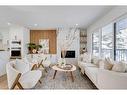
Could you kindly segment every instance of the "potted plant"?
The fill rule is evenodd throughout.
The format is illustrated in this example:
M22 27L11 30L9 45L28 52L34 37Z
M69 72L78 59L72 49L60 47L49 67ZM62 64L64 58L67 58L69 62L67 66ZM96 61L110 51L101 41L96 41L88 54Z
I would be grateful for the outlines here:
M42 45L36 45L36 49L38 50L42 48Z
M28 42L27 47L29 51L29 53L32 53L33 49L36 49L36 44L34 43L29 43Z
M41 47L42 49L42 45L37 45L34 43L28 43L27 46L30 54L31 53L36 53Z

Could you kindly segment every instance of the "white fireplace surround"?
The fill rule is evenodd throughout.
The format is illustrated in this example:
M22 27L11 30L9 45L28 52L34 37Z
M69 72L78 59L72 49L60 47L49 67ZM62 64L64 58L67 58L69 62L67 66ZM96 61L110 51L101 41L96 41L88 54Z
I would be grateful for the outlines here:
M70 31L69 28L61 28L57 30L57 57L60 58L61 56L61 46L60 48L62 42L63 44L66 39L66 37L69 33L68 32ZM76 29L76 36L77 36L74 40L70 46L70 47L67 48L67 50L70 50L75 51L75 57L78 58L79 52L80 44L79 40L80 41L79 39L80 29ZM75 28L74 27L74 29L75 29Z

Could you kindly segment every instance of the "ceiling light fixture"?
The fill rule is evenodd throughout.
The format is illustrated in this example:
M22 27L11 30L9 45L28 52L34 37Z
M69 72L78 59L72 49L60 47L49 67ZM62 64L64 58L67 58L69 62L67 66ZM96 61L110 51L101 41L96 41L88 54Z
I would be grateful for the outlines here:
M75 25L78 26L78 24Z
M9 26L12 24L9 22L6 24Z
M39 24L34 24L34 26L37 26Z

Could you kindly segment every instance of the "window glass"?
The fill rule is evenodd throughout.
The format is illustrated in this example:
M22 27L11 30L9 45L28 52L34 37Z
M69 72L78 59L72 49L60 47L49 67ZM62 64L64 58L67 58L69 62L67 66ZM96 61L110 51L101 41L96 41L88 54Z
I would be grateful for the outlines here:
M102 33L101 38L101 55L103 58L108 57L113 58L113 25L111 24L110 24L106 25L106 26L102 28L102 30L101 35Z
M115 59L118 61L123 61L121 60L127 61L127 19L124 19L116 23L116 45L115 56L116 54L115 58L116 57Z
M99 32L96 32L92 34L92 52L94 56L99 56Z

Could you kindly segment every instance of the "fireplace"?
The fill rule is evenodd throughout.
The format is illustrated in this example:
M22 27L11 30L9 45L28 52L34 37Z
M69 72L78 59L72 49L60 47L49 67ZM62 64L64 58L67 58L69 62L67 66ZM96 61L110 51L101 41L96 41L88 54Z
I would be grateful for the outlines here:
M65 58L75 58L75 51L69 50L67 51L66 52ZM61 51L61 58L63 58L62 53Z

